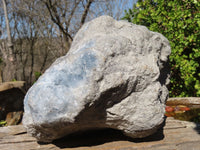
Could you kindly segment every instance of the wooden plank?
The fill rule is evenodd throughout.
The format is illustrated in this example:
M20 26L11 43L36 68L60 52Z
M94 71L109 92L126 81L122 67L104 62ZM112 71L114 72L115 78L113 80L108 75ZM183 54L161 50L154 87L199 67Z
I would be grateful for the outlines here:
M166 103L168 105L200 105L200 97L177 97L173 98L169 98Z
M131 139L122 135L121 133L113 131L106 131L94 132L89 134L83 135L78 135L71 137L66 137L55 141L49 144L45 144L37 143L36 139L27 134L25 130L22 125L3 127L0 128L0 149L3 150L61 150L59 149L66 150L125 150L144 149L153 150L157 149L168 150L175 149L186 150L191 149L198 150L200 147L200 125L191 122L175 120L172 118L167 118L164 128L160 130L155 134L147 138L141 139Z
M3 91L4 91L14 88L22 88L24 86L25 82L23 81L14 81L12 82L6 82L0 83L0 92Z

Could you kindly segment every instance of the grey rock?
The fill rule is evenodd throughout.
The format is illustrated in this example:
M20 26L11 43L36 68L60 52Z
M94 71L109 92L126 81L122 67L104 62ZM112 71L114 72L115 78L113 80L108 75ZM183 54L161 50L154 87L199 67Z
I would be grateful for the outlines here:
M165 37L158 33L149 31L146 27L132 24L125 21L117 21L108 16L102 16L87 23L80 29L75 37L69 52L64 56L56 60L52 65L29 90L24 99L24 107L25 111L23 123L29 134L37 138L38 141L46 142L50 142L55 139L77 132L85 130L104 128L109 128L118 129L128 136L135 138L141 138L153 134L160 126L164 122L165 102L168 97L168 91L166 86L169 82L169 72L168 57L171 52L169 42Z

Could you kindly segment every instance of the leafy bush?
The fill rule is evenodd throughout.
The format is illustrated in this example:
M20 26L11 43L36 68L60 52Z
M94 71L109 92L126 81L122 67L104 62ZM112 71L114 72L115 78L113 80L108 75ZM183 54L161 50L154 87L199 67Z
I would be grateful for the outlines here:
M0 127L2 127L6 125L8 123L6 121L2 120L0 122Z
M139 0L135 5L134 3L133 9L129 9L128 11L125 11L125 15L123 19L125 19L133 23L137 24L144 25L150 29L150 30L162 33L170 42L172 52L170 57L171 71L170 96L173 97L182 96L180 97L195 96L200 96L200 3L196 0L177 0L173 1L159 0Z

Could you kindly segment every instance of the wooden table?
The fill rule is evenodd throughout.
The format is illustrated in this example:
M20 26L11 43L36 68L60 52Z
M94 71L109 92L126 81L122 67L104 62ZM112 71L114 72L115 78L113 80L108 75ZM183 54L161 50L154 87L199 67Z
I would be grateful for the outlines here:
M68 150L133 150L137 149L139 150L143 149L154 150L200 150L200 126L194 123L190 122L176 120L172 118L167 118L164 128L159 130L157 133L147 138L141 139L131 139L125 136L118 131L112 130L107 130L95 131L83 134L71 136L72 137L67 137L57 140L50 144L37 143L36 139L27 134L25 130L22 125L2 127L0 127L0 150L61 150L59 149Z

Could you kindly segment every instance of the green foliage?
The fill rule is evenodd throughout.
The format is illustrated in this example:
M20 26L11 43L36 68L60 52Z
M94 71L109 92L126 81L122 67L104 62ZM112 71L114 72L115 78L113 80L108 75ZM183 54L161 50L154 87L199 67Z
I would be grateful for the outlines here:
M173 97L182 96L180 97L195 96L200 96L200 3L196 0L177 0L173 1L159 0L138 0L138 2L132 7L134 8L124 12L126 13L123 19L125 19L133 23L137 24L144 25L153 31L161 33L170 41L172 52L170 57L171 71L170 96Z
M0 127L2 127L6 125L8 123L6 121L2 120L0 122Z
M34 73L35 75L36 80L38 80L38 78L43 74L40 72L35 71L37 72Z

